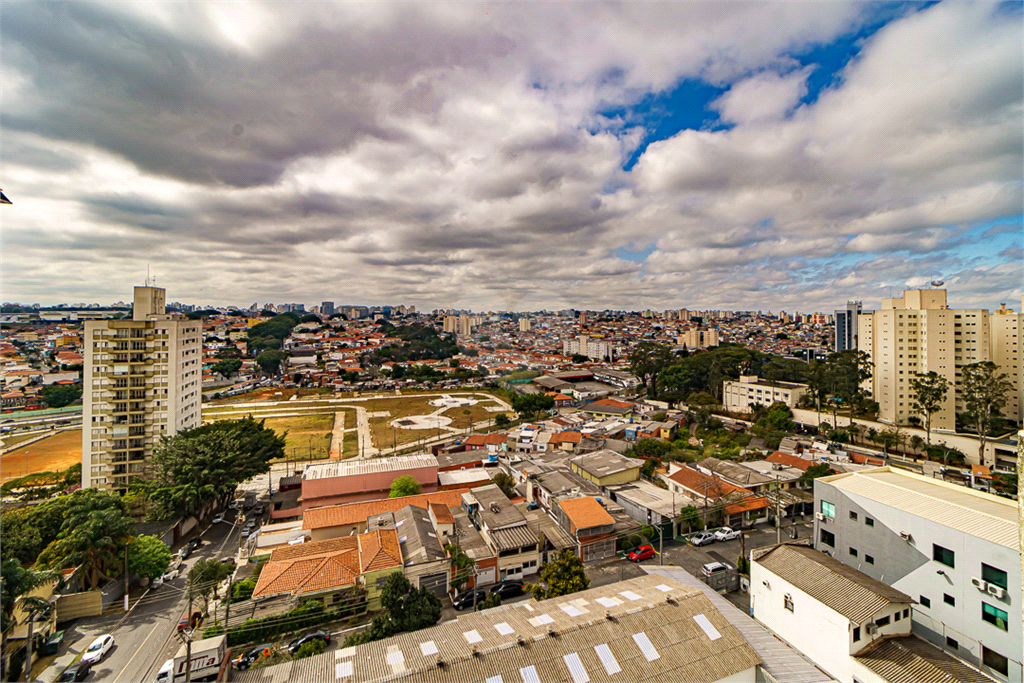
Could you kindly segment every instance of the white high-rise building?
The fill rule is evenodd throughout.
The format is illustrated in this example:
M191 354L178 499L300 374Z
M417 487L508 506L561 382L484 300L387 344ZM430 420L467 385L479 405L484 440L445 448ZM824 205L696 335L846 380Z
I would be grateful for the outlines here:
M189 320L179 314L167 314L165 310L165 289L153 287L135 287L132 319L91 321L84 324L82 487L125 488L131 480L146 473L149 460L161 436L172 436L181 431L199 426L201 421L202 349L202 322Z

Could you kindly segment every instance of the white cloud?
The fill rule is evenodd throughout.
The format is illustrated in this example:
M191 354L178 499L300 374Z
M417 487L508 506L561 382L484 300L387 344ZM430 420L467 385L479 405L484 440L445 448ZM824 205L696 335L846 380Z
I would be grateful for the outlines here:
M812 69L806 68L785 75L769 71L733 84L730 89L711 105L719 110L724 120L741 124L747 124L766 119L780 119L796 107L800 100L808 91L806 80Z

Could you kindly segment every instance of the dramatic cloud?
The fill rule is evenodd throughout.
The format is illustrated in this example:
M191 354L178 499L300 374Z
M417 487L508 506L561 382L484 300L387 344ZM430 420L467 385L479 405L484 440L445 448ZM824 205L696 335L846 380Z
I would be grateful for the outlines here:
M501 4L349 3L12 3L4 4L0 74L4 84L3 189L16 203L2 208L5 300L46 303L124 299L149 267L172 299L217 305L274 301L394 303L486 309L704 307L743 309L829 310L850 297L874 301L922 278L945 277L956 305L992 306L1021 297L1023 96L1020 6L946 2L922 8L828 3Z

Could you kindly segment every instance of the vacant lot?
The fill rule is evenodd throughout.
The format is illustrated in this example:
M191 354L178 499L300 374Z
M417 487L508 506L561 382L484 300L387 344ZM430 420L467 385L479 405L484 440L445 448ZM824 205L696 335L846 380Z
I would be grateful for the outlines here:
M273 429L279 434L287 430L285 453L288 458L308 459L311 453L313 458L326 457L330 444L330 435L333 428L333 412L326 414L318 414L305 416L270 418L266 419L265 426Z
M80 429L65 431L3 455L0 459L0 482L35 472L64 470L82 460L82 434Z

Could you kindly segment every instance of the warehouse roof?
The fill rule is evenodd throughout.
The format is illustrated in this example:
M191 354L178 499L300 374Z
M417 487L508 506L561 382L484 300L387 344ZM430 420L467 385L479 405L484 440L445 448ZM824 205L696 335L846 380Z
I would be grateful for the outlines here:
M371 643L269 667L234 673L236 680L257 683L297 679L308 683L391 681L497 681L499 675L503 682L616 680L631 681L716 681L760 665L762 660L700 590L666 577L646 576L540 602L531 600L464 615L444 624Z
M604 449L573 458L570 462L575 464L592 476L601 478L635 469L639 470L643 463L638 460L621 455L609 449Z
M389 457L385 458L353 459L308 465L303 472L302 476L304 480L309 480L380 473L432 467L436 468L438 464L436 457L430 454L416 454L410 455Z
M877 645L855 656L856 660L888 683L992 683L993 679L958 659L952 657L933 645L915 636L879 640Z

